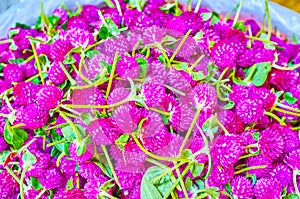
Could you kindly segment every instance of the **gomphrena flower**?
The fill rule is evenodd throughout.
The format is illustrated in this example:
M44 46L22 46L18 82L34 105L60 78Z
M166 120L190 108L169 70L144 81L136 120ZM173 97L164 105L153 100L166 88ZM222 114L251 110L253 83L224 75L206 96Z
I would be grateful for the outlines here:
M84 186L84 196L87 198L93 199L97 199L99 198L98 196L102 193L101 186L106 182L101 180L103 179L99 179L91 178L93 179L88 179L86 184Z
M241 121L235 112L231 110L223 110L225 111L221 111L218 115L218 118L222 124L223 124L227 131L231 134L238 134L242 132L243 132L244 128L245 128L245 124Z
M258 142L258 145L260 149L262 155L266 158L270 160L274 160L278 158L282 155L284 151L285 145L284 139L282 137L281 129L276 126L278 125L273 125L265 130L260 132L260 138Z
M69 19L67 23L67 30L74 28L84 29L84 30L89 28L89 24L88 23L83 16L79 15L78 16L74 16Z
M60 187L63 181L63 178L61 173L58 168L53 165L52 165L42 171L41 176L39 178L41 185L47 189L52 189Z
M284 151L285 153L289 153L293 151L294 150L298 149L300 144L299 136L297 131L293 130L289 127L287 127L281 126L282 136L285 142L285 147Z
M277 99L276 94L272 92L264 87L258 88L254 86L250 86L249 89L249 96L252 98L260 99L261 100L263 104L263 108L267 111L271 110L275 103Z
M272 170L273 169L272 165L272 161L269 161L271 160L265 158L263 155L260 154L255 156L247 158L246 163L249 166L247 167L258 166L266 165L266 167L264 168L257 169L253 169L247 172L250 174L252 174L256 175L257 178L265 177L269 175L269 174Z
M167 78L166 84L186 94L187 96L187 94L192 92L193 88L190 81L186 79L181 72L176 70L172 70L168 72L166 76Z
M25 80L25 75L23 70L16 64L9 64L3 68L3 75L5 80L11 82L20 82Z
M140 68L139 65L134 57L124 56L123 56L120 58L122 59L117 62L116 71L116 73L119 74L120 77L125 79L129 78L134 79L138 77L140 72Z
M30 189L25 189L24 194L24 198L27 199L32 199L36 198L37 194L38 196L41 191L40 190L36 190L33 188L28 188ZM39 198L42 199L48 199L49 195L48 192L46 192Z
M62 90L55 86L47 85L41 88L36 95L37 98L36 99L38 104L42 106L43 106L44 109L49 110L57 107L62 99L64 94Z
M136 185L136 186L128 190L126 190L122 191L120 198L121 199L139 199L141 196L141 185Z
M86 199L82 190L78 188L74 188L74 189L62 191L58 193L56 193L53 197L53 199L67 199L71 198L82 199Z
M48 78L53 84L57 85L62 84L66 79L67 81L67 77L59 63L60 62L52 62L50 66L50 68L48 72ZM63 63L62 65L64 68L65 66L66 71L69 71L68 67L66 67Z
M261 100L254 98L247 98L242 100L241 100L236 104L235 109L237 115L243 123L247 124L251 124L252 123L257 122L263 117L264 113L263 104Z
M92 23L94 21L100 20L100 15L99 17L98 11L100 10L97 6L91 5L84 5L83 7L82 5L82 10L80 14L80 16L84 17L85 19L88 23Z
M287 166L288 165L283 164L279 163L281 164L276 165L274 169L270 172L270 176L271 176L280 182L281 186L284 187L288 186L291 182L292 180L292 176L293 174L292 169Z
M213 165L210 175L208 179L208 186L211 187L220 187L228 183L230 179L234 177L234 170L233 168L229 166L224 168L220 166Z
M86 179L102 179L100 180L104 181L108 179L103 175L101 168L93 162L92 161L88 162L80 163L78 168L78 172L80 175L81 176Z
M173 139L170 142L167 146L154 152L156 154L160 156L167 157L177 157L181 154L179 154L179 150L184 138L179 135L174 135Z
M297 149L287 154L284 160L285 163L294 170L299 170L300 168L300 149Z
M160 105L163 101L166 95L165 90L165 86L160 84L158 84L148 81L141 86L141 94L143 97L146 104L150 107L154 107Z
M77 153L77 143L73 142L74 143L71 143L68 150L69 150L70 155L71 159L77 162L80 162L81 163L91 159L93 155L93 147L88 145L86 146L86 150L83 154L78 156Z
M76 172L76 167L77 163L69 158L69 157L66 156L62 158L60 162L60 168L62 171L64 173L70 176L74 175Z
M114 104L122 101L129 97L130 93L130 90L128 89L123 88L125 87L116 87L118 88L114 88L111 92L107 100L107 104Z
M138 173L126 172L120 170L116 170L116 173L118 177L119 182L121 186L124 190L129 190L137 185L141 183L142 179L142 173Z
M65 9L61 8L59 8L55 9L52 13L53 15L59 17L58 25L62 25L64 23L68 20L68 14Z
M243 146L243 142L241 142L241 138L237 135L220 135L215 139L211 149L211 153L214 163L215 164L219 166L225 167L229 167L234 165L238 160L241 155L244 154L245 150L245 146Z
M94 38L93 34L87 31L79 28L71 28L71 29L67 31L67 38L70 42L73 48L75 48L81 46L83 49L90 45L94 43Z
M12 177L8 171L2 170L0 173L0 198L6 199L10 199L17 198L17 196L19 192L19 185L17 181Z
M234 195L240 199L252 199L254 196L253 183L252 185L251 181L246 178L242 176L235 176L230 182L231 190L233 195Z
M236 61L237 65L242 68L247 68L253 65L254 63L254 51L251 49L247 49L240 55L239 55Z
M39 73L38 72L38 71L34 64L35 64L35 61L33 60L29 61L28 63L24 62L19 65L20 68L23 72L25 76L25 78L29 78Z
M261 178L263 179L259 179L254 187L255 197L258 199L279 199L281 198L282 186L281 186L279 181L273 178Z
M40 89L41 87L38 85L31 82L21 82L17 84L16 84L13 89L14 103L21 106L25 106L34 103L36 100L36 95Z
M202 109L207 112L213 112L213 111L217 104L218 100L218 99L215 87L212 86L212 85L205 83L201 84L198 84L196 87L195 86L193 91L195 95L194 98L197 108L199 105L204 107Z
M270 82L272 86L278 90L289 91L290 88L294 87L294 84L295 86L297 82L299 77L299 73L297 71L291 70L285 71L283 70L273 69L269 75L268 81Z
M236 103L237 103L242 100L248 98L249 92L247 87L242 85L238 85L234 84L232 87L232 91L234 92L230 92L228 96L230 100Z
M60 39L57 40L50 45L50 57L52 61L61 62L63 62L68 52L72 49L72 45L71 44L68 40L60 38Z

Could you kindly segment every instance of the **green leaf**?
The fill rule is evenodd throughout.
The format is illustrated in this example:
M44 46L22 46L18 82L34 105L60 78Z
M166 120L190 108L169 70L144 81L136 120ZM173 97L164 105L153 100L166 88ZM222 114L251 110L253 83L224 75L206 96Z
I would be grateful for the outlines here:
M197 72L192 72L192 79L196 81L200 81L205 79L206 78L205 74L201 71L195 71Z
M158 59L161 63L165 63L165 59L164 55L160 55L159 57L158 55Z
M124 150L124 147L128 141L130 137L131 136L127 134L123 134L120 136L119 137L115 142L116 145L122 150Z
M67 142L63 144L63 152L68 156L70 156L69 149L69 147L71 143Z
M83 155L86 151L86 144L78 144L76 151L77 156L79 156Z
M300 44L300 41L294 33L292 36L292 42L296 44Z
M212 16L210 24L212 25L212 26L220 21L220 17L218 13L214 12L212 12Z
M252 134L253 139L257 141L258 141L260 137L260 133L258 132L256 132Z
M109 38L109 34L110 36L109 31L107 27L101 27L99 31L99 35L100 39L105 39Z
M120 31L118 27L111 18L105 18L104 21L105 19L105 24L104 22L102 27L106 27L109 34L109 36L116 36L121 33L120 32ZM104 28L103 31L106 31ZM101 32L101 29L100 30Z
M22 159L23 163L27 166L30 166L36 163L37 161L36 157L28 150L26 150L26 152L22 155Z
M92 115L90 113L82 112L80 115L81 120L82 120L85 125L89 125L94 119Z
M76 140L77 136L76 138L76 134L73 128L69 125L67 126L62 128L61 130L66 140L71 141L72 141ZM85 131L83 127L77 124L75 124L75 125L78 130L81 137L83 137L85 135Z
M162 39L161 43L163 47L164 46L172 50L174 49L176 45L179 41L181 39L178 39L169 35L167 35Z
M191 172L194 178L199 177L199 176L202 172L204 168L204 165L203 164L199 164L195 162L195 164L194 162L190 168L190 172Z
M280 98L284 93L284 91L277 91L275 94L277 98Z
M56 146L52 148L50 155L53 159L53 157L58 157L61 153L60 149L59 151L57 145L54 145Z
M298 194L290 194L285 197L287 199L298 199L300 198L296 195Z
M199 179L195 181L196 185L197 185L198 189L203 189L205 186L205 182L204 184L203 180Z
M163 195L165 195L169 190L172 186L172 182L170 177L169 174L167 174L158 180L153 184L152 185L151 181L165 172L165 170L160 167L154 166L152 167L150 167L146 172L143 177L141 187L141 198L144 199L161 199Z
M40 190L42 187L42 185L41 185L39 180L38 179L31 176L31 178L30 176L32 186L34 189L35 190Z
M225 188L228 192L229 193L231 194L232 193L232 189L231 188L230 183L226 183L228 184L224 185Z
M251 82L256 86L258 87L263 85L267 79L268 75L272 68L270 62L262 62L255 65L256 67L254 74L253 74Z
M16 46L14 42L13 41L9 47L9 49L13 51L16 50L17 50L18 47Z
M110 74L112 70L112 65L111 64L107 64L107 63L101 60L100 59L99 63L102 68L106 68L108 73Z
M49 23L53 26L51 27L56 27L58 23L60 18L54 15L50 15L49 17L48 15L48 19Z
M8 32L9 38L11 38L16 35L19 34L20 30L21 29L13 29Z
M222 108L225 110L231 109L235 106L235 102L231 101L230 101Z
M136 58L136 62L139 64L140 68L140 72L139 76L141 77L145 77L147 73L148 65L148 64L147 60L146 60L142 58Z
M11 131L11 127L9 123L10 122L7 122L4 128L4 138L7 143L11 145L12 143L13 136L13 132Z
M15 60L10 60L12 59L8 60L9 63L13 63L20 64L24 62L25 60L23 58L19 58Z
M286 92L286 94L285 92L283 96L287 103L291 105L297 102L299 100L296 98L294 98L290 92Z
M202 30L197 33L196 34L193 38L194 38L194 40L198 41L202 39L204 35L203 31Z
M74 188L74 181L72 176L68 181L66 187L67 192L69 190L75 189Z
M189 63L185 62L180 62L179 64L175 64L173 65L176 70L180 70L187 71L189 66Z
M74 64L76 61L71 54L68 54L64 61L62 62L65 64Z
M207 21L212 18L213 13L211 12L205 12L207 13L203 13L201 14L203 21Z
M91 59L95 56L99 54L99 51L95 49L94 50L90 50L86 52L86 56L87 58Z
M13 135L12 144L16 150L20 149L23 145L24 143L28 138L27 132L25 130L17 128L14 128L13 131L14 132Z
M193 182L191 178L189 177L187 177L185 181L185 188L186 186L187 190L192 191L193 189Z
M211 116L213 117L208 118L204 123L202 127L203 131L209 135L209 134L213 134L217 132L218 131L218 127L217 118L214 117L216 116Z
M139 10L141 12L146 4L147 2L147 0L124 0L124 3L125 1L128 5L129 3L130 8L135 8Z
M41 17L39 16L37 19L36 23L35 24L34 29L39 30L43 29L43 26Z
M238 21L233 28L235 28L243 32L244 32L248 29L247 28L244 24L244 21L239 21L241 22Z

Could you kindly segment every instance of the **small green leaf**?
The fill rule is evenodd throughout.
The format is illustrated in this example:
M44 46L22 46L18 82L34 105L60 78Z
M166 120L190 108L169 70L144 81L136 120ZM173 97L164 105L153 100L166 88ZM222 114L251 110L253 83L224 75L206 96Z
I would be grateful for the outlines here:
M75 189L74 188L74 181L72 176L68 181L66 187L67 192L69 190Z
M185 181L185 188L186 186L187 190L192 191L193 189L193 182L191 178L189 177L187 177Z
M9 144L12 144L13 134L12 129L11 131L11 127L9 123L10 122L7 122L4 128L4 137L5 141Z
M86 52L86 57L90 59L91 59L100 53L99 52L99 51L95 49L94 50L90 50Z
M222 108L225 110L231 109L235 106L235 102L231 101L230 101Z
M202 39L204 35L204 32L202 30L197 33L196 34L193 38L194 38L194 40L198 41Z
M172 50L174 49L176 45L179 41L180 40L176 38L169 35L167 35L162 39L161 43L163 47L164 46Z
M80 115L81 120L82 120L85 125L89 125L94 119L92 115L90 113L82 112Z
M12 59L8 60L9 63L13 63L20 64L24 62L25 60L23 58L19 58L15 60L10 60Z
M101 27L99 31L99 35L100 39L105 39L109 38L110 33L109 32L108 28L106 27Z
M292 36L292 42L296 44L300 44L300 41L294 33Z
M272 68L270 62L262 62L257 64L256 63L256 68L254 73L252 77L252 83L256 86L258 87L263 85L267 79L268 75Z
M63 152L67 155L65 156L70 156L69 149L70 144L71 143L67 142L63 144Z
M13 51L16 50L17 50L18 47L16 46L14 42L13 41L9 47L9 49Z
M277 91L275 94L277 98L280 98L284 93L284 91Z
M146 4L147 2L147 0L124 0L124 2L126 2L130 7L131 8L135 8L139 10L141 12Z
M287 103L291 105L297 102L299 100L296 98L294 98L290 92L286 92L286 94L285 92L283 96Z
M26 150L26 151L22 156L22 160L25 165L30 166L36 163L37 161L36 157L28 150Z
M11 38L16 35L19 34L20 30L21 29L13 29L8 32L9 38Z
M84 144L79 144L77 147L76 153L78 157L79 156L83 155L86 151L86 145Z
M225 188L228 192L229 193L231 194L232 193L232 189L231 188L230 183L226 183L228 184L224 185Z
M69 125L70 126L63 127L61 130L66 140L67 139L68 141L72 141L76 140L77 136L76 138L76 134L73 128ZM85 135L85 131L84 128L77 124L75 124L75 125L78 130L81 137L83 137Z
M204 184L203 180L199 179L195 181L196 185L197 185L198 189L203 189L205 186L205 182Z
M203 131L208 134L211 134L209 133L213 134L217 132L218 131L218 127L217 118L214 117L216 116L211 116L213 117L208 118L204 123L202 127Z
M207 13L203 13L201 14L202 18L203 21L207 21L212 18L213 13L211 12L205 12Z
M68 54L64 61L62 62L65 64L74 64L76 61L71 54Z
M260 137L260 133L258 132L256 132L252 134L253 139L257 141L258 141Z
M159 57L158 55L158 59L161 63L165 63L165 59L164 55L160 55Z
M139 76L141 77L145 77L147 73L148 65L148 64L147 60L146 60L142 58L136 58L136 60L140 67L140 72Z
M123 134L120 136L119 137L115 142L116 145L122 150L124 150L124 147L128 141L130 137L131 136L127 134Z
M298 194L290 194L286 196L285 199L298 199L300 198L296 195Z
M189 66L189 63L185 62L181 62L178 64L174 64L173 66L176 70L187 71Z
M180 157L183 158L188 158L193 155L192 151L189 149L184 149L181 154Z
M40 181L36 178L31 176L31 178L30 176L32 186L34 189L35 190L40 190L42 188L42 184L41 186Z
M220 21L220 17L218 13L214 12L212 12L212 16L210 24L212 25L212 26Z
M193 176L193 177L197 178L195 177L199 177L199 176L202 172L204 168L204 165L203 164L193 163L190 169L191 172Z
M197 72L192 72L192 79L196 81L200 81L205 79L206 78L205 74L201 71L195 71Z
M110 74L112 70L112 65L111 64L107 64L107 63L101 60L100 59L99 63L102 68L106 68L108 73Z
M162 120L165 125L167 125L169 122L169 118L170 120L169 116L163 115L161 115Z
M58 23L60 18L54 15L50 15L49 17L48 15L48 19L49 23L53 26L51 27L56 27Z
M243 32L244 32L248 29L247 28L244 24L244 21L238 21L233 28L235 28Z

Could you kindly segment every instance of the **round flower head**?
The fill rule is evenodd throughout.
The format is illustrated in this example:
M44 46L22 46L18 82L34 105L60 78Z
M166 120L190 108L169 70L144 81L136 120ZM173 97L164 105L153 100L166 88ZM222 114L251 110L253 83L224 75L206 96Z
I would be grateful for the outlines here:
M62 174L60 173L59 169L54 166L51 166L45 169L44 169L39 178L41 185L47 189L52 189L60 187L63 180Z
M38 71L34 64L35 63L34 60L32 60L27 63L24 62L19 65L20 69L24 72L25 78L29 78L39 73L38 72Z
M218 101L218 99L215 87L214 87L209 84L205 83L195 86L193 92L194 90L195 96L194 98L197 108L199 105L204 107L202 109L206 111L207 112L212 112L216 106Z
M83 162L85 163L80 163L79 166L78 172L80 175L81 176L86 179L101 179L103 181L107 180L106 179L106 178L102 173L102 171L100 167L93 162Z
M300 170L300 149L297 149L287 154L284 160L285 163L294 170Z
M249 89L249 96L252 98L260 99L261 100L263 104L263 108L267 111L271 110L275 103L277 99L276 95L268 89L264 88L265 87L258 88L254 86L251 86Z
M292 171L287 165L283 164L279 164L271 171L270 176L271 176L280 182L281 186L284 187L288 186L291 183L292 179L293 172Z
M120 170L116 170L116 173L118 177L119 182L121 186L124 190L128 190L132 188L141 183L143 175L142 173L137 173L125 172Z
M25 188L24 195L24 199L35 199L38 194L39 196L40 190L36 190L32 187L30 187L30 188L26 190ZM49 195L46 191L40 198L41 199L48 199Z
M242 122L246 124L250 124L256 122L257 122L263 117L264 113L262 101L258 99L254 99L248 98L249 99L244 99L240 101L236 104L235 109L237 115Z
M237 103L242 100L248 98L249 92L247 88L248 87L246 87L242 85L238 85L234 84L233 86L232 84L232 91L234 92L230 92L228 97L229 97L230 100L236 103Z
M71 159L77 162L80 162L81 163L91 159L93 155L93 151L89 145L86 146L87 149L86 150L83 154L78 156L77 153L77 145L74 141L69 147L69 150L68 148L70 155Z
M294 87L297 83L299 77L299 73L293 70L284 71L284 70L273 69L269 75L268 81L270 82L272 86L278 90L289 91L290 88Z
M3 171L1 171L0 176L0 198L6 199L10 199L17 198L17 196L19 192L19 187L20 187L17 181L12 177L10 173L5 170Z
M52 62L50 66L50 68L48 72L48 78L53 84L57 85L62 84L66 79L67 81L67 77L62 68L58 62ZM63 66L68 71L69 71L68 66L67 68L64 64Z
M237 65L242 68L247 68L253 65L254 63L254 51L251 49L246 49L243 54L239 55L236 61Z
M16 85L15 85L13 89L14 103L21 106L25 106L34 103L36 100L36 95L40 89L40 86L37 85L31 82L21 82Z
M244 128L245 128L245 124L239 119L236 113L230 110L223 110L225 111L221 111L218 115L218 118L222 124L223 124L227 131L231 134L238 134L242 132L243 132Z
M273 178L263 178L259 180L258 180L254 188L255 195L257 199L267 199L265 198L272 199L280 199L281 197L282 187L280 184L280 182Z
M233 195L240 199L253 199L254 195L253 185L252 185L251 181L246 178L242 176L235 176L230 182L231 190Z
M213 165L210 175L208 179L208 186L211 187L219 187L223 185L227 184L230 179L233 178L234 174L234 170L233 168L229 166L224 168L220 166Z
M107 180L103 181L102 179L98 179L92 178L93 179L88 179L86 184L84 186L84 196L87 198L92 199L96 199L100 198L98 196L103 192L100 188L106 181Z
M121 199L140 199L141 195L141 185L136 185L136 186L132 188L127 190L123 190L121 195L120 198Z
M260 154L252 157L249 157L246 161L246 165L247 163L248 167L257 166L267 165L265 166L267 167L258 169L253 169L247 172L250 174L252 174L256 175L257 178L265 177L269 175L270 171L272 171L272 162L268 159L267 159L262 155Z
M282 127L281 125L282 133L282 138L284 139L285 143L285 147L284 151L285 153L289 153L299 148L300 142L298 132L289 128L290 127Z
M49 46L50 48L50 57L53 61L58 62L63 62L68 52L72 49L72 45L71 44L68 40L64 38L60 38L54 42Z
M57 87L56 86L52 86L48 85L47 86L43 86L36 95L37 99L37 103L43 107L45 108L43 109L49 110L57 107L60 103L63 97L63 91Z
M74 175L76 172L76 165L77 163L75 161L71 160L66 156L62 158L60 162L60 168L62 171L64 173L70 176Z
M274 55L275 51L270 49L265 49L263 43L264 42L256 41L255 40L253 47L253 49L255 53L254 57L255 63L268 62L273 63L274 61Z
M118 88L113 89L110 94L107 101L107 104L114 104L122 101L129 97L130 93L130 90L128 90L122 87L118 87Z
M72 198L81 199L86 199L86 197L85 197L83 192L78 188L76 188L69 190L65 190L55 194L53 197L53 199L68 199Z
M141 95L142 95L144 99L146 104L150 107L154 107L160 105L163 101L166 95L165 90L165 86L163 85L150 82L147 82L143 84L141 90Z
M224 167L233 166L238 160L241 155L244 154L245 148L246 147L242 145L241 138L237 135L233 135L227 136L219 135L215 140L212 147L211 151L212 157L214 161L214 164Z
M134 79L138 77L140 72L140 68L138 63L137 62L135 58L127 56L123 56L122 55L121 60L120 59L117 63L116 69L116 73L119 74L120 77L125 79L129 78Z
M3 68L3 75L5 80L11 82L20 82L25 80L25 74L23 70L16 64L9 64Z
M71 29L67 31L67 38L70 42L73 48L79 47L80 46L84 49L88 46L94 43L95 42L93 34L85 30L78 28L71 28Z
M52 13L53 15L59 17L58 25L62 25L64 23L68 20L68 14L65 9L60 8L56 8Z
M258 144L262 155L266 158L270 160L274 160L278 158L283 154L285 146L285 143L281 135L281 129L279 129L278 130L277 125L274 125L261 132L260 133L260 138Z
M96 21L100 20L100 15L99 17L98 11L100 10L97 6L91 5L84 5L83 7L82 5L82 10L80 14L80 16L84 17L85 19L88 23L93 23L91 22Z
M89 25L88 23L83 16L81 16L77 15L79 16L74 16L69 19L67 23L67 30L69 30L73 28L77 28L85 30L86 29L88 29Z

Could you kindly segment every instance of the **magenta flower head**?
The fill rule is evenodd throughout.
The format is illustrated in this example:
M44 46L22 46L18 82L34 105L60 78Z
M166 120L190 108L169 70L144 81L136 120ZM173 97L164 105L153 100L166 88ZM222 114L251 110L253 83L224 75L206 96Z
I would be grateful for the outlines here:
M134 79L138 77L140 72L140 68L138 63L137 63L135 58L127 56L123 56L122 55L121 60L120 59L117 63L116 69L116 73L119 74L120 77L126 79L129 77L129 78Z
M102 179L100 180L104 181L108 179L103 175L101 168L93 162L83 162L85 163L80 163L79 166L78 172L80 175L81 176L86 179Z
M247 49L240 55L239 55L236 61L237 65L242 68L247 68L253 65L254 63L254 51L251 49Z
M83 16L77 15L79 16L74 16L69 19L67 23L67 30L69 30L73 28L86 29L88 29L89 25L88 23Z
M251 124L252 123L257 122L264 116L264 112L263 105L262 101L258 99L253 98L255 99L247 98L249 99L244 99L240 101L236 104L235 110L237 115L243 123L247 124Z
M137 185L141 183L143 175L142 173L137 173L125 172L120 170L116 170L116 173L118 177L119 182L121 186L124 190L129 190Z
M288 166L294 170L300 170L300 149L297 149L287 154L284 160L284 161Z
M220 121L228 131L231 134L238 134L244 131L245 125L239 118L236 113L230 110L223 110L225 111L221 111L218 115L218 118Z
M283 188L287 186L291 183L292 179L292 175L293 175L292 169L287 166L288 165L282 164L277 164L274 169L271 171L270 176L271 176L277 180L279 181Z
M224 168L220 166L213 165L210 176L209 175L208 182L208 186L211 187L220 187L228 183L229 180L234 177L234 170L233 168L229 166L230 167L224 167Z
M13 90L14 102L16 104L21 106L25 106L34 103L36 100L36 95L40 89L40 86L35 84L31 82L21 82L14 86Z
M50 58L54 61L59 62L63 62L67 54L72 48L72 46L70 42L65 38L61 38L57 40L50 45Z
M102 190L100 188L106 181L107 180L103 181L102 179L98 179L92 178L93 179L88 179L86 184L84 186L84 194L85 198L93 199L97 199L100 197L98 197L102 192Z
M233 195L240 199L253 199L254 195L253 185L250 180L242 176L235 176L230 182L231 190Z
M275 69L273 69L269 75L268 81L270 82L272 86L278 90L289 91L290 88L294 87L297 83L299 77L299 73L297 71L291 70L287 71Z
M279 181L273 178L263 178L259 180L258 180L254 188L255 195L257 199L267 199L265 198L279 199L281 198L282 186L281 186Z
M259 147L262 155L266 158L272 161L278 158L282 155L284 151L285 145L284 139L282 137L281 129L279 129L277 125L274 125L259 133L261 134L260 135L260 138L258 144Z
M43 86L36 95L38 104L44 107L44 109L49 110L57 107L60 103L63 97L63 93L64 94L62 90L55 86L45 85L47 86Z
M69 150L68 148L70 155L71 159L77 162L81 162L80 163L90 160L93 156L93 150L91 148L94 146L88 146L90 145L85 146L87 147L86 151L83 154L78 156L77 153L77 145L74 141L69 147Z
M250 86L249 89L249 96L252 98L260 99L261 100L263 104L263 108L267 111L271 110L275 103L277 99L276 95L268 89L264 88L265 87L258 88L254 86Z
M269 175L270 171L272 171L273 167L272 166L272 161L269 161L271 160L265 158L263 155L260 154L252 157L249 157L246 161L246 165L247 163L248 167L257 166L267 165L266 166L265 168L255 169L248 171L249 174L253 174L256 175L257 178L265 177Z
M82 8L82 10L80 14L80 16L81 16L89 23L93 23L91 22L96 21L100 20L100 15L99 17L98 11L100 10L97 6L91 5L84 5Z
M4 170L0 172L0 198L6 199L10 199L17 198L17 196L19 192L19 187L20 187L17 181L12 177L10 173L5 170Z
M30 188L26 190L25 188L24 193L24 199L31 199L36 198L37 194L38 196L40 192L40 190L36 190L32 187L30 187ZM41 199L48 199L49 195L50 194L46 191L40 198Z
M48 72L48 77L51 82L56 85L62 84L66 79L67 81L67 77L63 70L58 62L52 62L50 66L50 68ZM63 67L65 67L66 71L69 71L68 66L67 68L64 64Z
M47 189L52 189L60 187L63 181L63 178L61 173L58 168L54 166L50 166L42 171L41 176L39 178L41 185Z
M71 198L82 199L86 199L86 196L85 198L84 194L81 189L77 188L74 188L74 189L62 191L54 194L53 199L67 199Z
M39 73L38 72L38 71L34 64L36 63L34 62L36 61L32 60L27 63L24 62L19 65L19 66L24 73L25 77L25 78L29 78Z
M214 163L215 164L219 166L225 167L229 167L234 165L238 160L241 155L244 154L245 150L245 146L243 146L243 142L241 142L241 138L237 135L229 135L231 136L219 135L215 140L213 144L211 149L211 153Z
M84 49L88 46L94 43L95 42L93 34L85 30L78 28L71 28L71 29L67 31L67 36L66 36L68 40L69 40L73 47L74 48L81 46Z
M25 80L25 74L23 70L16 64L9 64L3 68L3 75L5 80L11 82L20 82Z
M298 132L288 127L282 127L281 125L282 135L282 136L285 142L285 148L284 152L287 153L289 153L299 148L300 142Z
M246 86L234 84L233 86L232 84L232 91L234 92L230 92L228 97L229 97L230 100L236 103L237 103L242 100L248 98L249 92L247 87Z
M65 9L59 8L55 9L52 13L53 15L59 17L58 25L62 25L64 23L68 20L68 14Z
M76 172L76 167L77 163L75 161L71 160L66 156L62 158L60 162L60 168L62 171L64 173L70 176L74 175Z
M149 81L143 84L141 90L141 95L142 95L144 99L146 104L150 107L152 107L159 106L163 101L166 96L165 87L164 85L160 84L153 83Z
M217 104L218 100L218 99L215 87L212 86L212 85L205 83L201 84L200 84L193 88L195 89L193 90L195 95L194 98L196 105L197 109L199 106L203 106L203 108L202 109L207 112L213 112Z
M141 195L141 185L136 185L136 186L128 190L123 190L121 194L120 199L140 199Z

